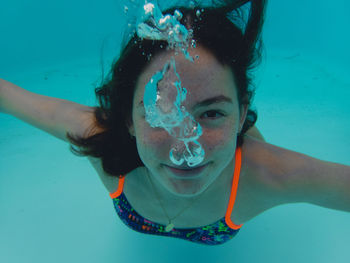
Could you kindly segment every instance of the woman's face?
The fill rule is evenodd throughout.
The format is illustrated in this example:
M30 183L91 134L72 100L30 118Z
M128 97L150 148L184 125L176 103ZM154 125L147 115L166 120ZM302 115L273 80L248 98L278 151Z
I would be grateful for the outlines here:
M199 46L189 51L192 57L199 56L194 63L186 60L182 54L175 56L176 70L181 79L182 86L187 89L186 99L182 104L201 126L203 134L198 140L205 152L204 160L200 165L206 165L197 178L185 178L176 176L167 166L176 167L169 158L169 151L181 142L173 137L163 128L152 128L145 118L145 110L142 103L146 84L157 71L161 71L166 63L174 56L174 51L165 51L155 56L138 79L133 101L132 124L129 129L130 133L136 137L136 142L139 155L150 175L157 184L177 197L194 197L201 193L222 174L224 170L234 165L233 160L236 148L237 133L241 131L246 113L246 108L239 108L234 78L229 67L221 65L211 53L205 49ZM199 105L199 103L215 97L227 98L230 102L224 100L208 105ZM170 81L175 79L170 75L167 79L163 79L159 84Z

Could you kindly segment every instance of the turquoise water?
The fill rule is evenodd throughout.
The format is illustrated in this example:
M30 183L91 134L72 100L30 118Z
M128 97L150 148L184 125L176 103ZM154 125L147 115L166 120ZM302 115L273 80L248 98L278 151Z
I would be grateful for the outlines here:
M239 234L231 241L221 246L207 247L180 240L140 234L128 229L119 219L114 210L111 199L86 158L78 158L70 153L67 144L11 116L0 114L0 262L16 263L21 262L162 262L319 262L349 262L350 224L350 213L328 209L304 203L285 205L269 210L245 224ZM346 1L311 1L270 1L264 30L265 44L264 59L256 78L257 91L254 102L259 114L257 125L268 142L324 160L350 165L349 151L350 147L350 108L348 104L350 98L349 53L350 40L348 27L350 20L346 13L350 6ZM119 48L118 39L124 22L122 13L115 1L104 1L99 3L82 1L53 3L21 0L3 4L0 10L0 76L30 91L73 101L91 106L96 105L93 89L99 83L101 75L100 50L104 46L103 58L105 66L112 61Z

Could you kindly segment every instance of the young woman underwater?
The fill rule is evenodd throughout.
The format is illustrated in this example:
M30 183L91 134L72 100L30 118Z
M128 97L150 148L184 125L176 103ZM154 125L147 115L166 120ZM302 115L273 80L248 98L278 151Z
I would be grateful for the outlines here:
M305 202L329 208L350 212L350 166L323 161L270 144L265 141L255 126L257 114L250 108L254 91L252 87L250 72L259 62L261 50L261 30L264 18L265 1L252 1L251 12L244 32L226 16L225 9L204 9L199 20L196 9L179 8L183 16L180 22L193 32L196 47L188 49L189 55L195 59L193 63L180 53L175 56L167 41L142 39L135 35L127 44L112 70L111 77L103 86L95 89L100 106L91 107L31 93L5 80L1 80L0 110L27 122L73 145L72 152L88 157L95 168L112 199L116 210L122 221L132 229L143 233L180 238L197 243L210 245L223 244L235 236L245 223L267 210L282 204ZM182 105L201 127L202 133L197 140L205 152L203 160L192 168L187 161L177 165L168 157L171 150L185 151L184 144L162 127L152 127L147 120L144 98L146 87L156 72L160 72L173 57L175 61L158 84L159 89L167 90L169 98L176 96L171 91L171 85L181 78L181 86L186 87L187 95Z

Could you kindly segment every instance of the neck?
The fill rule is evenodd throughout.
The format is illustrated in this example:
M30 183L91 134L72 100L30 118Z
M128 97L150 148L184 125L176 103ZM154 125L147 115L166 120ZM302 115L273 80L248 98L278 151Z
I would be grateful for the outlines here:
M146 183L148 191L148 194L156 198L158 197L165 207L176 209L177 207L182 208L187 205L194 203L194 205L199 205L205 203L210 203L210 201L214 201L213 196L215 196L215 203L220 198L226 198L226 195L230 193L232 182L232 178L235 164L233 159L221 173L211 182L206 181L207 185L203 185L197 194L189 196L177 194L170 191L165 187L149 173L149 176L153 183L157 196L155 196L151 182L146 178L147 174L144 173L144 179ZM217 196L219 192L220 196Z

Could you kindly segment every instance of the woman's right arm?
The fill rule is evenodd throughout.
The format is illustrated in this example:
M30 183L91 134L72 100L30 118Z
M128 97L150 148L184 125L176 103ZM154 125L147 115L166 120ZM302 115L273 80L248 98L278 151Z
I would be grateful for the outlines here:
M26 90L12 83L2 79L0 79L0 112L11 115L36 127L47 132L56 137L67 142L66 132L76 135L85 136L87 131L93 124L94 116L93 112L95 108L66 100L40 95Z

